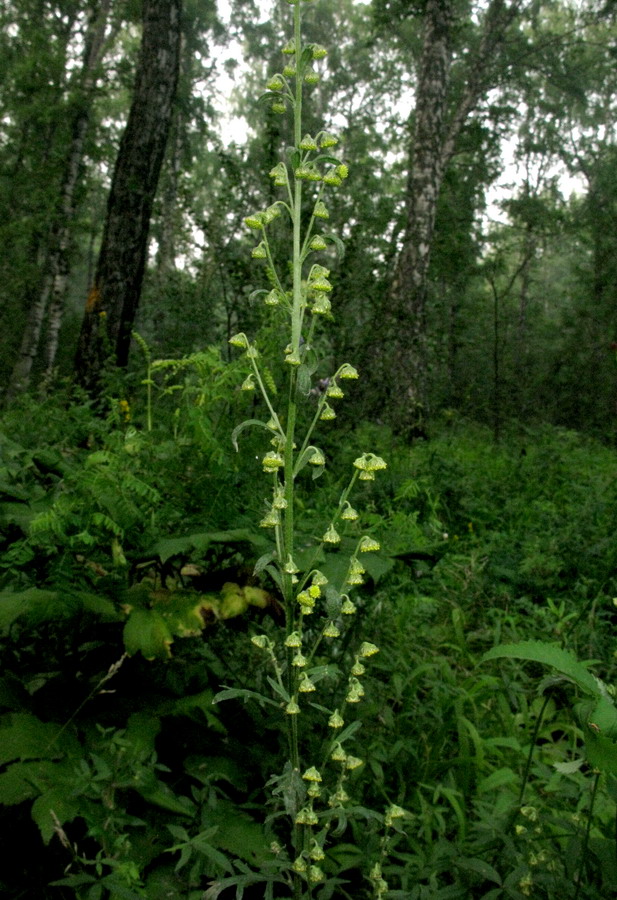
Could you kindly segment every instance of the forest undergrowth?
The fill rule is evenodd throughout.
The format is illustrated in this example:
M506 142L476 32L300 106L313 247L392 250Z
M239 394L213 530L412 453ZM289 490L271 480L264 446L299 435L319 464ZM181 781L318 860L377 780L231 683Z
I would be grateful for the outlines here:
M267 573L252 574L265 540L255 524L260 471L253 452L236 454L229 443L228 414L244 400L231 390L241 364L223 365L213 350L158 377L149 432L144 388L135 389L130 401L115 397L105 418L93 413L87 402L25 401L2 416L1 523L2 530L0 621L2 632L0 812L5 849L0 885L6 897L197 898L227 875L266 869L278 831L266 786L282 748L276 708L236 699L212 705L222 685L261 694L270 676L261 651L248 638L280 627L280 596ZM369 556L366 583L357 590L358 617L343 642L339 665L354 654L355 633L370 634L380 649L367 674L353 750L365 763L349 782L360 818L339 818L337 843L320 862L328 887L313 887L314 897L371 897L375 887L366 875L379 860L392 898L605 897L617 887L615 832L615 766L609 748L589 756L589 738L603 736L602 722L592 722L580 673L507 660L481 661L491 647L538 640L572 652L609 686L614 678L616 452L571 431L513 426L498 446L481 426L449 420L425 440L406 447L378 426L358 426L337 441L343 458L328 470L326 488L301 510L307 542L324 519L357 444L383 446L390 464L381 481L364 485L363 502L371 534L379 534L383 549ZM384 857L378 809L390 804L406 811ZM246 880L244 897L264 896Z

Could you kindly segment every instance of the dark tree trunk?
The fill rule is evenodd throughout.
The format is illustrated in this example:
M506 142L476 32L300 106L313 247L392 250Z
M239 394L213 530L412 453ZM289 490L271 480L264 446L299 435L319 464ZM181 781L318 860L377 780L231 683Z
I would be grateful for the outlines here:
M139 301L145 268L150 218L172 120L172 112L179 72L181 0L144 0L142 44L133 98L126 127L120 146L108 201L107 214L94 282L88 297L79 340L75 367L77 381L94 394L99 387L100 375L109 355L119 367L127 364L132 328Z

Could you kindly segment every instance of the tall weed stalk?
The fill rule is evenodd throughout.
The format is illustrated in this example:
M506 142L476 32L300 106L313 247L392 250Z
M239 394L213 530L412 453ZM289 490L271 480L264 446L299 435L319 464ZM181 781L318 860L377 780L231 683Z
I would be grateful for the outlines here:
M371 451L356 457L348 480L320 536L309 550L299 544L298 517L301 476L312 471L313 486L328 464L318 443L317 432L336 418L336 405L344 396L344 387L359 376L352 364L344 363L325 379L320 371L319 336L324 324L332 323L330 269L322 263L329 251L342 247L339 238L327 230L330 198L348 175L346 163L331 153L339 140L325 129L314 135L303 133L303 111L306 91L320 80L313 63L327 56L323 46L302 43L302 0L287 0L293 12L293 35L283 49L284 66L268 80L265 97L275 113L292 115L294 144L268 174L282 196L266 209L249 215L244 222L258 237L251 256L264 264L268 287L254 292L253 299L262 301L282 323L285 391L274 392L257 346L244 332L232 336L230 343L244 352L251 369L241 388L258 393L265 408L264 419L249 419L237 426L232 437L237 448L239 434L248 426L265 430L269 445L260 461L268 486L260 527L272 533L272 549L258 560L255 571L268 573L279 589L284 610L284 629L254 635L252 641L269 662L272 696L260 700L278 705L288 753L281 770L268 783L275 802L274 863L269 879L287 884L295 899L312 896L320 884L328 897L339 880L331 872L330 885L321 865L334 832L342 835L348 818L356 814L375 819L385 827L369 877L376 898L387 892L380 865L391 833L405 813L393 804L383 816L352 805L350 779L365 762L350 751L350 744L359 724L352 712L365 693L362 681L368 659L379 651L373 643L364 640L348 661L341 648L345 625L358 612L350 592L364 581L363 555L380 549L378 541L360 527L361 517L350 501L360 482L371 482L387 462ZM269 231L275 221L287 218L291 236L290 259L282 266L275 257ZM213 885L208 895L214 897L227 887L240 884L244 876L231 876ZM347 559L343 568L327 565L330 550ZM231 687L219 693L218 701L249 693ZM315 713L323 728L323 741L315 741ZM278 396L287 398L279 408Z

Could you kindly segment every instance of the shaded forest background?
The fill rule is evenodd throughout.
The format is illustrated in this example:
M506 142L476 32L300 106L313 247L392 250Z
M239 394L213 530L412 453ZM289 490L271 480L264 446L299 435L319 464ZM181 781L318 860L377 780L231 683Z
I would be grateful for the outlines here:
M552 422L613 439L616 419L617 153L615 145L616 11L613 2L419 2L323 3L308 20L309 37L320 44L335 35L312 114L340 133L351 175L331 214L331 230L344 238L345 253L332 261L337 326L333 355L357 359L364 376L354 415L392 420L422 432L428 416L472 416L498 431L507 419ZM113 213L109 189L120 161L132 152L126 137L129 111L143 119L161 98L137 96L142 20L147 2L25 2L1 4L2 78L0 133L1 323L0 379L9 400L28 388L50 391L65 377L89 382L88 340L84 336L84 310L102 276L101 245ZM139 235L119 237L123 246L143 240L144 283L136 260L106 260L112 271L129 271L125 302L109 299L105 352L125 365L133 327L146 339L154 357L179 356L207 346L223 347L238 329L254 334L263 324L261 310L248 300L257 283L242 218L271 199L270 170L288 137L286 120L256 101L275 57L285 4L232 3L228 20L213 2L187 1L178 20L177 86L171 85L169 120L159 143L161 177L135 172L139 189L120 198L120 215L137 223ZM150 193L148 209L133 212L130 197ZM154 148L133 148L144 168Z

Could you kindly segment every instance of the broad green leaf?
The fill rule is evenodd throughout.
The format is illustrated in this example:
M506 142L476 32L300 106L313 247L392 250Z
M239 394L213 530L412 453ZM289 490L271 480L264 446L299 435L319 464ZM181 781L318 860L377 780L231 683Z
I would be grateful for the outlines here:
M12 713L3 717L0 723L0 764L16 760L34 759L51 757L59 754L59 748L56 743L61 727L55 723L45 723L29 713Z
M48 844L54 834L55 828L54 815L61 825L71 821L80 814L78 799L72 798L70 792L64 783L50 788L35 800L31 809L32 818L39 828L44 843Z
M156 610L140 609L135 609L130 614L123 631L123 637L126 651L130 656L140 652L147 659L161 658L165 659L171 656L170 647L173 642L173 638L167 624L161 615Z
M482 656L482 661L486 661L501 658L510 658L537 662L554 668L571 679L584 691L593 696L599 696L603 693L601 683L589 672L587 667L577 659L575 655L556 644L551 644L538 641L528 641L516 644L502 645L494 647Z
M513 784L518 782L518 776L513 770L508 767L502 767L489 775L478 783L478 793L484 793L494 791L502 787Z
M488 863L480 858L470 857L459 857L454 860L454 864L461 869L476 873L484 879L499 885L502 885L502 879L498 872Z

